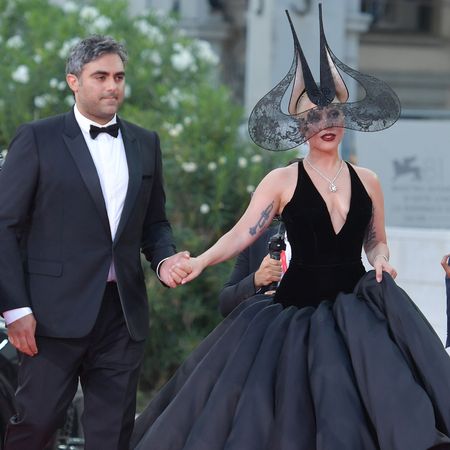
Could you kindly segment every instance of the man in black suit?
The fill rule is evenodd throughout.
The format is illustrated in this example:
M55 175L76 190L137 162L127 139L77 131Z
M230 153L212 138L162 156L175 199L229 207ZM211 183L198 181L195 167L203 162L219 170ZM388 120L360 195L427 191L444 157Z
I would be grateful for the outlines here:
M283 272L281 260L272 259L268 252L268 245L271 237L279 232L279 226L275 224L264 231L258 239L251 245L245 249L238 255L233 271L230 276L219 295L219 309L224 318L238 305L250 297L257 294L271 294L271 283L279 283Z
M145 282L139 256L141 251L166 286L175 287L189 271L187 251L176 255L170 226L166 217L160 146L157 134L120 119L115 115L124 97L126 52L122 45L108 37L94 36L82 41L73 48L67 62L66 80L75 97L75 107L68 113L23 125L12 140L0 177L0 310L7 321L9 339L22 355L16 399L18 410L8 427L4 450L41 450L57 427L75 393L80 379L84 392L84 417L85 450L127 450L134 421L137 380L148 329L148 307Z

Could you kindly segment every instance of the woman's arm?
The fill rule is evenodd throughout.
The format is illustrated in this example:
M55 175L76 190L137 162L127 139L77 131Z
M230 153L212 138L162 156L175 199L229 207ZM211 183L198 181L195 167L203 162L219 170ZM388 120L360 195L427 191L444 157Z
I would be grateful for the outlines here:
M191 258L192 273L183 280L182 285L197 277L206 267L220 263L235 256L256 240L272 221L273 217L281 212L283 194L286 186L286 173L287 168L283 168L273 170L261 181L254 193L247 209L233 228L224 235L210 248L196 258Z
M382 271L388 272L394 279L397 275L397 271L389 264L389 249L387 243L384 216L384 202L382 190L378 178L375 173L361 167L358 171L372 200L372 216L366 231L366 235L364 241L364 247L369 263L374 267L376 274L376 278L379 283L382 279Z

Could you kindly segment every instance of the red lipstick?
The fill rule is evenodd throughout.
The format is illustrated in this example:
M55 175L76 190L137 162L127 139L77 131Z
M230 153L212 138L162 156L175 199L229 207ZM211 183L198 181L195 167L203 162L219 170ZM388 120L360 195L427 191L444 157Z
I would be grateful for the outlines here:
M333 141L336 137L337 136L333 133L326 133L321 136L322 141L323 140L329 142Z

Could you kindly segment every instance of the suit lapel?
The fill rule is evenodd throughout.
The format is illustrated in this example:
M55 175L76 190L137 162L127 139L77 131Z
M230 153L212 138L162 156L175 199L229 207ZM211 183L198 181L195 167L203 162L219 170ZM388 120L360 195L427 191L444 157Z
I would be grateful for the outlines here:
M128 167L129 177L128 187L123 209L114 240L114 246L118 241L123 231L133 209L137 195L141 186L142 178L142 170L139 145L134 135L128 126L118 118L119 123L124 145Z
M86 186L94 202L103 225L108 234L111 235L110 227L105 203L98 175L93 161L83 135L76 121L73 110L66 115L64 136L63 138Z

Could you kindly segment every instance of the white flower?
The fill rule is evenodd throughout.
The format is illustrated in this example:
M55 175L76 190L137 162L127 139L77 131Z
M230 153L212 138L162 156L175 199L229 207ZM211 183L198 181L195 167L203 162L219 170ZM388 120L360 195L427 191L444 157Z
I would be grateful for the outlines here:
M249 194L250 193L254 192L255 188L255 186L251 185L247 185L246 190Z
M145 35L149 34L151 29L152 25L144 19L140 19L135 22L135 26L141 33Z
M49 86L54 89L58 88L59 83L58 79L54 78L51 78L49 82Z
M175 53L176 52L181 52L185 50L185 48L181 43L177 42L175 42L172 47Z
M182 124L178 123L174 125L170 128L168 132L170 136L175 137L179 136L180 134L183 130L184 129ZM193 164L195 164L194 162Z
M129 98L131 95L132 90L130 85L128 84L125 85L124 94L125 98Z
M187 116L183 119L184 124L188 126L193 122L193 119L191 117Z
M69 95L67 96L66 96L64 100L67 105L69 106L73 106L75 103L75 101L73 95Z
M55 47L55 42L53 41L48 41L44 44L44 48L49 51L52 51Z
M161 101L168 104L172 109L177 109L180 102L188 102L192 103L196 100L192 95L185 93L187 92L182 92L179 88L175 87L166 95L161 97Z
M162 64L162 58L159 52L155 50L148 49L144 49L141 53L141 58L152 63L153 64L158 65L158 66Z
M225 156L221 156L220 158L219 156L219 163L223 165L227 162L227 158Z
M34 55L33 59L36 64L40 64L42 61L42 56L38 54Z
M79 37L75 37L65 42L64 42L61 48L58 53L59 57L63 59L64 59L68 56L70 51L74 46L80 42L80 38Z
M247 159L243 157L239 157L238 160L238 166L241 168L246 168L248 163L247 164Z
M211 44L207 41L203 40L196 40L195 45L197 52L199 58L207 63L214 65L217 65L219 62L219 58L212 48Z
M112 22L113 21L109 18L105 16L101 15L94 20L91 27L93 31L99 32L101 33L111 26Z
M254 163L260 163L262 160L262 156L258 154L256 154L251 157L251 161Z
M78 9L77 5L74 2L66 0L61 6L62 10L66 13L72 13L77 11Z
M182 169L186 172L191 173L196 171L197 169L197 164L194 162L183 162L182 165Z
M49 104L55 101L55 97L50 94L44 94L40 96L36 96L34 99L34 105L38 108L43 108L47 106Z
M171 62L174 69L181 72L186 70L190 67L192 71L195 64L195 60L192 54L189 50L185 49L177 53L174 53L171 57Z
M91 21L97 18L100 14L97 8L90 6L85 6L81 8L80 13L80 18L87 21Z
M6 47L13 49L18 49L23 47L24 43L24 42L21 36L20 35L16 35L11 37L6 41Z
M141 19L135 22L135 26L143 35L147 36L150 40L155 42L157 44L162 44L164 41L164 37L161 31L158 27L154 26L145 20Z
M24 84L28 83L29 79L30 79L29 68L25 65L19 65L13 73L12 71L12 79L17 82L20 83Z
M60 81L58 84L58 90L62 91L66 89L67 88L67 84L66 81Z
M217 164L214 162L209 162L208 165L208 169L211 171L213 171L217 169Z
M202 214L206 214L209 213L210 209L210 206L208 204L204 203L200 206L200 211Z
M175 96L169 94L165 96L163 96L161 97L161 101L168 104L172 109L177 109L179 105L178 100Z
M45 95L41 95L43 96L38 96L34 98L34 105L38 108L43 108L47 105L47 101L45 97Z

